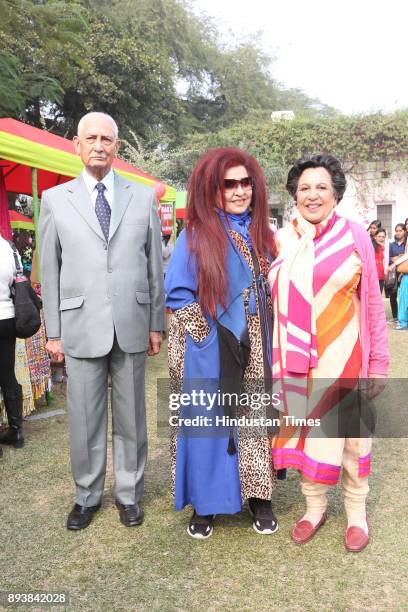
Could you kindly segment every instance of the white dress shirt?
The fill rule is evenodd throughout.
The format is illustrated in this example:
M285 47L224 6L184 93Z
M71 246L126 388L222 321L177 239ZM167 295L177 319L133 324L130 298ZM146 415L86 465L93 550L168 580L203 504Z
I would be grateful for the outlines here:
M105 188L104 194L107 201L111 209L114 201L114 174L112 168L108 173L101 181L97 180L92 176L84 168L82 175L87 189L90 195L92 202L93 206L95 207L98 192L96 188L96 184L100 182L104 184Z

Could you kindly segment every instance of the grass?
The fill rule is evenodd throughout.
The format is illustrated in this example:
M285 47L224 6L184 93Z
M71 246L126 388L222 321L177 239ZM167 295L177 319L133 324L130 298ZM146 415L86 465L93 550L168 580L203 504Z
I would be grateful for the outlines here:
M210 611L271 610L312 611L407 610L408 584L406 578L408 539L406 527L408 520L408 455L406 439L375 440L368 509L373 541L361 554L348 554L343 547L344 516L340 489L336 488L330 496L328 521L313 541L303 547L292 544L289 535L291 525L304 512L297 473L290 472L287 480L280 483L273 501L280 523L278 534L261 537L253 531L250 518L245 510L239 515L217 517L214 536L206 542L195 542L185 532L190 510L175 514L169 492L168 440L157 437L155 406L156 378L166 376L165 353L149 361L147 390L150 447L144 500L145 520L143 527L128 529L120 525L112 493L110 458L103 507L87 530L78 533L68 532L65 527L66 516L73 502L74 492L69 466L69 452L66 415L26 423L27 443L23 450L6 449L0 465L0 591L67 591L70 596L69 610L206 610ZM390 331L393 377L407 376L408 334ZM53 408L65 407L65 388L57 386Z

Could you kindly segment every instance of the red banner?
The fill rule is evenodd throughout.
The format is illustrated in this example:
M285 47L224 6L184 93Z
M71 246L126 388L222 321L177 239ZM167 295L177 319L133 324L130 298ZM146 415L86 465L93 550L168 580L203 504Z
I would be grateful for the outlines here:
M162 204L160 208L161 226L163 235L170 235L173 231L173 204Z

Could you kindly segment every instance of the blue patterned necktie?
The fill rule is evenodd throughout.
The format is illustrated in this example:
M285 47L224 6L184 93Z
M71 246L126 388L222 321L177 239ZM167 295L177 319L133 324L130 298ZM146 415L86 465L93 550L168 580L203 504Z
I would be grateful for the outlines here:
M95 212L106 240L108 242L111 211L111 209L107 200L104 194L106 187L101 181L95 185L98 192L96 200L95 208Z

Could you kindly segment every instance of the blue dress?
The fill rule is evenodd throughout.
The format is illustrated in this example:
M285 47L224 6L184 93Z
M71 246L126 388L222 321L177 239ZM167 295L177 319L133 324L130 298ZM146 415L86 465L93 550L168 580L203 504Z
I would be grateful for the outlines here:
M251 496L269 500L276 482L267 435L241 438L240 429L215 426L216 418L225 416L224 409L217 401L212 405L207 401L191 402L180 408L179 419L196 418L195 427L185 426L181 421L172 436L172 480L176 511L190 503L200 515L240 512L243 500ZM220 349L216 322L208 316L204 317L198 303L196 265L187 248L186 232L182 232L176 244L165 280L166 305L175 313L169 330L169 356L170 376L180 391L192 395L192 391L216 394L220 387L220 375L225 376L225 358L220 363ZM217 307L217 321L230 338L242 341L250 335L251 354L249 366L245 370L245 380L262 379L265 375L264 367L270 369L266 362L268 340L261 341L261 321L266 319L257 312L265 307L264 295L256 281L266 277L255 271L248 232L250 218L237 216L225 218L220 213L228 239L226 268L228 281L226 305ZM233 435L238 453L230 454L228 450ZM262 257L263 274L269 269L269 259ZM203 426L198 425L200 417L208 420Z
M399 288L398 297L398 319L399 325L403 328L408 328L408 274L403 274L402 277Z
M207 424L200 428L179 426L176 454L175 509L180 510L190 503L200 515L240 512L242 506L237 453L231 455L227 451L229 440L229 428L216 426L216 418L224 415L224 408L217 403L210 407L210 402L201 402L197 405L182 406L179 418L207 417ZM182 392L202 391L216 394L219 388L220 358L216 323L209 317L205 317L210 331L202 341L196 341L187 331L185 339L184 369ZM253 278L248 265L236 247L234 241L228 237L227 270L229 282L226 308L217 307L217 320L239 339L246 328L246 317L242 294L245 288L251 287ZM198 303L196 266L187 249L186 234L184 230L177 241L165 280L166 306L175 311Z

